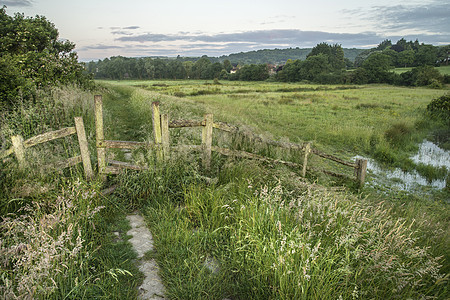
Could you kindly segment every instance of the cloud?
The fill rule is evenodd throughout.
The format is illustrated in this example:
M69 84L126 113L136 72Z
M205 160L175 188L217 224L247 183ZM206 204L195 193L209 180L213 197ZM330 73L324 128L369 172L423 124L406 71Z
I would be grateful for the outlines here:
M359 18L371 21L377 28L387 32L405 30L426 33L444 34L448 35L450 24L450 5L444 1L437 1L435 0L428 3L411 5L379 6L374 6L366 12L360 9L348 10L343 10L344 13L359 17Z
M350 33L335 33L316 31L305 31L293 29L280 29L278 30L267 30L247 31L235 33L203 34L194 35L192 34L161 34L149 33L123 36L116 38L116 41L127 42L138 42L142 43L151 42L155 43L162 42L170 42L181 41L193 43L195 42L218 43L247 43L273 45L285 44L298 46L303 45L314 45L321 42L354 44L365 45L375 39L381 39L374 33L360 33L356 34Z
M33 1L29 0L6 0L2 1L2 4L7 6L8 7L26 7L31 6L33 5Z
M78 51L95 50L104 50L117 49L121 49L124 47L122 46L110 45L98 44L97 45L93 45L85 46L77 50L80 50Z
M126 27L123 27L123 29L128 30L133 30L138 29L141 27L139 26L130 26Z

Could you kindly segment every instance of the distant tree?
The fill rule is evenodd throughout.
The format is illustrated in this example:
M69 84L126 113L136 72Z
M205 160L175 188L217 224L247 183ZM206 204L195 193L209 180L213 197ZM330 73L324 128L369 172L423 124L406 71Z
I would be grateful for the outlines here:
M432 45L423 45L425 44L421 45L415 56L415 64L418 66L429 65L434 66L437 62L438 58L437 57L437 48Z
M424 86L433 85L433 84L438 86L442 84L444 79L440 72L433 67L425 65L426 66L420 66L414 68L410 71L402 73L401 76L404 85L411 86Z
M392 67L392 60L390 56L380 52L376 52L371 55L363 62L361 67L365 70L368 78L368 83L390 83L390 78L391 80L392 75L389 71Z
M448 46L444 46L438 47L437 53L437 57L438 63L444 65L448 65L450 56L450 45L446 45Z
M239 78L239 80L250 81L261 81L265 80L269 78L269 74L268 69L266 64L252 64L248 65L245 65L241 68L238 70L237 74Z
M183 62L183 66L185 69L187 78L192 78L193 76L192 72L192 68L194 64L192 61L185 61Z
M206 57L202 57L193 64L191 72L192 72L192 77L195 79L208 79L208 73L207 73L209 65L211 64L211 61Z
M385 39L387 40L385 40L378 45L375 50L382 51L386 49L391 47L392 45L392 44L391 40Z
M231 60L225 59L223 62L223 67L226 71L227 72L229 73L232 69L233 67L230 61Z
M396 66L399 67L405 67L412 66L413 62L414 64L415 54L413 50L404 50L406 51L399 52L397 56L397 61Z
M204 74L205 78L203 79L210 79L219 78L222 70L223 70L223 66L221 63L217 62L209 65L208 66L205 75Z
M187 77L187 73L182 62L179 60L171 60L167 65L167 74L168 78L173 79L184 79Z

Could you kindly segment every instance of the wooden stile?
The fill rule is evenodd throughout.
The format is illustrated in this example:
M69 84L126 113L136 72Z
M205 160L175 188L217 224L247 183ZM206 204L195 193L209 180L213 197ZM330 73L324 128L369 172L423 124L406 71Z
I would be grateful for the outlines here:
M67 127L69 128L64 128L59 130L53 131L38 135L24 141L24 145L26 149L27 148L43 143L68 136L77 133L76 128L74 127Z
M155 144L157 148L157 157L158 161L162 161L163 157L163 153L161 149L162 138L161 129L161 119L159 105L161 104L158 102L152 102L152 118L153 128L154 138Z
M168 159L169 158L170 148L170 144L169 125L169 118L168 114L165 114L161 115L161 135L162 144L164 159Z
M106 179L105 171L106 163L106 148L103 146L101 146L104 139L103 117L102 96L100 95L94 95L95 107L95 113L96 135L97 154L98 164L98 169L99 175L104 182Z
M84 125L82 117L75 117L75 126L78 139L82 159L83 167L86 179L88 180L92 178L93 178L93 173L88 146Z
M365 181L365 178L367 170L367 160L361 159L357 159L356 162L356 181L360 184L358 185L363 186Z
M14 150L14 152L18 161L19 167L19 169L23 170L24 169L26 165L25 154L24 140L22 136L20 135L15 135L17 136L12 136L11 138Z
M212 137L213 131L213 115L211 114L206 114L205 117L205 127L203 127L202 132L202 136L203 158L203 165L206 170L210 170L211 158Z

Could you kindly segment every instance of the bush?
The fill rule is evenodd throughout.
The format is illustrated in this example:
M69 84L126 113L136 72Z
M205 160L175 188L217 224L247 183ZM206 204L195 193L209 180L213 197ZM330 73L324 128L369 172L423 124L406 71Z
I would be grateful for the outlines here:
M431 115L436 117L441 118L444 120L450 120L450 95L448 94L443 96L442 96L431 101L427 106L427 112Z

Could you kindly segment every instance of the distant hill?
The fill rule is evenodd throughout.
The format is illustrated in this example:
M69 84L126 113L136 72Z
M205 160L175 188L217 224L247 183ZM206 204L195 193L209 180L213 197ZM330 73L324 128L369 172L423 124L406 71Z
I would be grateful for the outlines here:
M251 64L260 64L265 63L280 64L284 64L288 59L297 60L295 59L305 60L307 55L311 52L312 48L300 48L296 48L280 49L267 49L247 52L243 52L232 54L225 56L221 56L215 59L221 62L227 59L232 63ZM356 57L362 52L366 50L362 49L350 48L343 48L345 57L354 62Z

